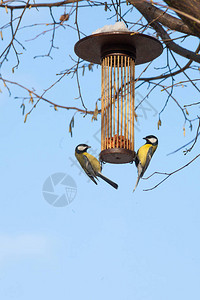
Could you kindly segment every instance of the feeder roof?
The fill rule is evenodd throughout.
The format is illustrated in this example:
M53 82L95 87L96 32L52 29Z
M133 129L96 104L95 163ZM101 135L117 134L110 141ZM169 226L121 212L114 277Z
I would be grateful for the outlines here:
M162 53L163 49L162 44L156 38L136 32L118 31L114 31L116 32L110 31L112 32L103 32L90 35L80 40L76 43L74 48L76 55L85 60L97 64L101 64L102 56L102 52L105 47L108 47L113 50L113 54L115 52L115 48L126 51L127 49L131 49L136 53L135 64L142 64L151 61L157 57Z

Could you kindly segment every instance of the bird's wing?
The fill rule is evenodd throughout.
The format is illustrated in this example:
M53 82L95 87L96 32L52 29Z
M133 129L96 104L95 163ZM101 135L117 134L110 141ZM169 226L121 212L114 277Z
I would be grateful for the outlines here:
M91 180L96 184L97 184L96 180L94 179L95 177L98 181L98 179L92 166L88 158L88 157L83 154L83 156L85 164L84 170Z
M151 146L148 151L147 153L146 160L144 167L143 166L140 176L140 179L144 174L149 165L151 159L153 155L153 147Z

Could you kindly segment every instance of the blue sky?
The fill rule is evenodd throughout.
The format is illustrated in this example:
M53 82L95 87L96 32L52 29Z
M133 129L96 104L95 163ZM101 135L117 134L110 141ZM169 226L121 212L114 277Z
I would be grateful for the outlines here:
M132 192L137 176L135 165L104 165L103 173L119 184L119 190L115 190L102 181L96 186L80 171L74 160L74 148L78 143L87 142L98 156L100 149L99 137L100 117L97 122L91 122L91 116L75 115L75 123L72 139L68 132L69 122L73 115L72 111L60 110L56 111L46 103L40 102L24 124L24 118L20 109L21 101L13 96L29 95L15 87L10 98L5 88L1 85L0 103L1 175L0 230L0 299L46 299L75 300L79 299L152 300L199 299L200 255L199 230L200 226L199 181L199 164L198 160L173 176L157 188L145 193L143 189L153 187L162 177L157 175L148 180L142 180L134 194ZM158 114L165 102L166 96L159 88L150 95L138 113L139 117L135 137L136 150L142 145L144 135L155 134L159 139L159 146L146 173L147 177L155 171L168 172L173 171L188 162L198 154L198 142L192 152L184 156L181 151L171 156L165 156L194 137L195 127L193 133L186 126L186 137L183 136L184 119L172 99L161 117L162 127L157 131ZM13 58L9 60L2 69L5 78L19 82L29 87L33 87L40 93L57 79L56 74L72 65L69 53L75 58L73 47L78 38L74 31L59 29L54 43L61 48L53 51L54 59L40 58L34 60L32 56L47 53L51 35L44 35L31 42L23 42L28 50L23 53L19 69L12 75ZM48 177L56 173L63 173L72 177L77 186L77 193L73 202L66 206L58 208L47 203L42 194L43 184ZM61 104L81 107L76 86L76 80L66 77L53 89L48 92L46 98ZM100 95L100 67L92 72L87 72L81 79L82 90L85 102L89 109L94 109L96 100ZM114 19L105 19L103 8L93 8L90 10L80 11L80 28L87 34L108 23L113 25ZM182 104L200 100L198 95L188 84L188 88L175 88L174 95ZM41 16L37 11L27 13L24 24L30 24L35 18L39 22L50 22L49 14L44 10L40 10ZM28 28L21 32L21 41L32 38L45 29ZM147 93L146 87L142 87L136 94L136 102ZM163 55L154 62L155 68L164 64ZM57 9L54 13L58 20L64 9ZM135 72L139 75L144 66L138 66ZM2 24L6 21L2 10ZM26 112L32 107L29 103ZM153 67L147 74L154 72ZM4 43L8 38L5 33ZM184 80L180 75L179 80ZM195 115L195 110L191 111Z

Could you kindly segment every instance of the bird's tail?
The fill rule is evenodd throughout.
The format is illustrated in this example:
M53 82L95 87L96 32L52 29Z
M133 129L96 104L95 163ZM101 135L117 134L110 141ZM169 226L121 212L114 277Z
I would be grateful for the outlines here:
M109 178L106 177L101 173L99 171L97 175L109 184L113 187L113 188L118 189L118 185L114 182L109 179Z
M133 191L134 192L138 184L141 177L141 176L138 175L138 177Z

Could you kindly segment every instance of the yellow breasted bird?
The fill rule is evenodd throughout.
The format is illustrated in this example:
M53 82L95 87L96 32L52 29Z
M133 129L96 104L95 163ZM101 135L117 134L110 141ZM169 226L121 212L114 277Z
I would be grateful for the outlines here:
M134 192L139 182L140 178L142 178L148 166L153 155L157 148L158 144L158 139L154 135L150 135L143 138L146 140L146 144L145 144L139 148L139 149L136 156L135 163L136 166L138 171L138 176L135 187L133 191Z
M98 180L97 176L101 178L117 190L118 186L117 184L106 177L101 173L101 167L100 163L95 157L88 153L87 154L87 149L92 147L85 144L79 144L75 149L75 155L81 166L85 172L94 183L97 184L96 179Z

